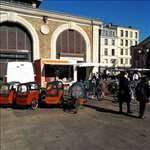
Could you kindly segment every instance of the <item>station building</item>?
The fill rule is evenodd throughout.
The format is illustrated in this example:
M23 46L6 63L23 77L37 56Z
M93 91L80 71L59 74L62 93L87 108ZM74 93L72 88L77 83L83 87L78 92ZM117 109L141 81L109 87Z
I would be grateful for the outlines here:
M7 66L7 62L12 61L26 61L33 62L34 66L35 66L36 78L39 83L44 86L46 82L57 76L62 79L64 78L67 80L81 80L88 79L92 71L93 72L98 72L99 54L99 30L102 24L101 20L98 20L76 16L60 13L46 11L39 9L39 7L42 1L40 0L1 0L0 7L0 78L4 80L6 74Z
M137 45L136 46L132 46L131 49L132 59L133 57L132 62L132 68L138 69L149 70L150 70L150 36L146 38Z

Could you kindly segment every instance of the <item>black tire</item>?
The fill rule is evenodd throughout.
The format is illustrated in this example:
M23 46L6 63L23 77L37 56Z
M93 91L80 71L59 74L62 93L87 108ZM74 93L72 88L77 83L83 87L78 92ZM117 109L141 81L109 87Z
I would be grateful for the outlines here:
M31 103L31 109L34 110L38 108L38 101L35 99L33 99Z

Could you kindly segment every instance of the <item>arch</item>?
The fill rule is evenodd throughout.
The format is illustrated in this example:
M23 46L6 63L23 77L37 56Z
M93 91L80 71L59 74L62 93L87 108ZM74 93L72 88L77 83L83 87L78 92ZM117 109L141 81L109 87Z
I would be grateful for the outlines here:
M35 29L33 27L28 21L21 17L16 14L18 13L9 12L11 13L5 14L0 16L0 23L7 22L7 21L11 22L15 22L20 24L28 31L31 36L33 43L33 60L39 59L40 58L39 49L39 39Z
M87 49L86 54L86 62L90 62L91 60L91 54L90 49L91 51L90 41L88 37L86 32L80 27L77 25L73 23L71 24L65 24L61 25L56 29L52 35L51 42L51 50L50 55L51 53L51 59L56 59L56 45L57 39L60 33L64 31L65 30L70 29L78 31L83 37L85 39L86 47L86 51Z

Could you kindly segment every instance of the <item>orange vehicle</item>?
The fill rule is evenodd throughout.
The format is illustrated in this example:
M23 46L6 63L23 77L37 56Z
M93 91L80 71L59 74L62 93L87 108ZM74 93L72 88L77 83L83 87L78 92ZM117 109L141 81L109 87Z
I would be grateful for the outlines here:
M60 104L60 106L63 100L64 92L64 87L62 82L60 81L53 81L48 83L47 82L47 86L46 89L41 92L41 96L40 100L42 104L49 104L47 105L54 104Z
M17 94L16 97L16 104L22 106L30 106L31 108L31 109L35 110L38 106L38 102L40 94L39 86L34 82L27 82L29 83L24 83L19 85L18 88Z
M20 83L18 82L8 82L10 83L3 84L0 89L0 105L10 105L15 104L15 101L17 88Z

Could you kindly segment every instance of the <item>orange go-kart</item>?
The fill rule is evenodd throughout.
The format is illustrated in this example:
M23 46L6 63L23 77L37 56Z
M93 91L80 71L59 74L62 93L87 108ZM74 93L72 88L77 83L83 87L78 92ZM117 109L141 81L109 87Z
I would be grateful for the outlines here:
M60 81L51 81L53 82L48 82L47 85L46 89L41 92L40 100L41 104L45 104L50 105L56 104L61 105L63 101L64 89L63 83Z
M18 82L8 82L10 83L3 84L0 89L0 105L10 105L15 104L15 101L17 88L20 83Z
M38 102L40 94L39 86L34 82L27 82L29 83L24 83L19 85L18 88L17 94L16 97L16 104L20 106L30 106L32 110L35 110L38 106Z

